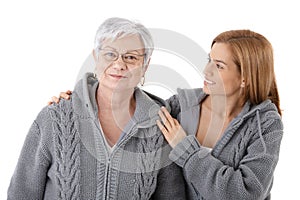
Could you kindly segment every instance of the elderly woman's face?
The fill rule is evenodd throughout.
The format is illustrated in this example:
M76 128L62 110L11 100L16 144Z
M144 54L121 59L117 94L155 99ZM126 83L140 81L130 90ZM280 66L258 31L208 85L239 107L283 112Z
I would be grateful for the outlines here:
M109 88L113 90L123 90L132 89L137 86L145 72L144 67L143 68L145 54L144 47L143 43L138 35L130 35L114 40L108 39L103 42L100 51L99 49L98 59L95 55L96 67L96 73L99 80L101 86Z

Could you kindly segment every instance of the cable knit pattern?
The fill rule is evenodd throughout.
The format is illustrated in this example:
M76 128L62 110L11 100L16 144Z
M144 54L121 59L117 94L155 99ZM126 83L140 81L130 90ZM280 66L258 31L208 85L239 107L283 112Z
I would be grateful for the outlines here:
M155 190L155 186L157 181L155 177L157 177L157 169L159 169L161 152L161 148L163 144L164 139L161 134L156 134L151 137L151 133L157 132L157 126L155 126L150 129L151 132L145 131L141 131L142 136L139 141L141 141L137 144L139 155L138 153L139 158L137 160L138 170L145 173L136 173L136 179L138 180L135 184L134 195L134 199L150 199L152 194Z
M174 164L160 166L162 160L171 163L170 159L165 159L171 150L166 148L162 156L161 150L166 142L156 125L155 120L159 118L157 114L160 106L168 106L165 101L153 95L148 95L138 88L135 89L134 94L136 101L136 109L132 120L124 130L124 134L110 153L106 148L105 142L98 118L98 109L95 96L98 82L91 74L87 74L83 79L77 83L70 100L61 100L60 103L45 107L38 115L27 136L14 174L8 192L8 200L70 200L119 200L132 199L145 200L149 199L156 200L165 199L180 200L185 199L185 185L183 175L179 167Z
M206 95L203 91L198 90L199 96L195 96L196 91L188 90L179 90L177 98L178 98L181 106L180 121L183 128L187 133L187 137L177 144L170 154L170 158L183 168L191 199L226 200L236 199L249 200L266 200L270 199L270 192L272 187L274 171L279 158L280 145L283 134L283 126L281 118L277 111L276 107L269 99L257 105L253 105L249 102L246 102L241 112L231 122L226 129L221 137L211 151L201 146L198 142L195 136L200 115L201 101Z
M75 119L74 115L70 106L72 102L62 101L60 104L54 107L49 107L49 112L53 121L52 125L54 132L55 155L56 181L59 188L58 193L58 198L62 200L79 199L80 191L80 167L80 138L76 126Z

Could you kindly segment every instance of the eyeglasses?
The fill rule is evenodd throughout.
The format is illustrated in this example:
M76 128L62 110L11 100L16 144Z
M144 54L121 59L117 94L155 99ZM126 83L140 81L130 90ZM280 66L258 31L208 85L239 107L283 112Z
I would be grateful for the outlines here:
M145 54L141 54L127 53L121 54L116 51L108 49L99 49L99 55L103 57L106 61L111 62L118 60L118 59L120 55L123 61L123 62L128 64L135 65L139 64L143 60L143 56L147 55Z

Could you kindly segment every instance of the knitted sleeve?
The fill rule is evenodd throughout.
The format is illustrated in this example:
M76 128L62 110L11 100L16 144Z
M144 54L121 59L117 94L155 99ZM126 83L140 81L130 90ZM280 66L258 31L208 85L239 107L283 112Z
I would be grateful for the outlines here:
M272 185L273 175L278 159L281 140L283 132L283 128L281 120L277 119L269 119L261 128L263 133L259 136L255 135L251 140L242 141L233 148L233 152L227 152L231 155L233 155L237 158L240 157L239 161L233 166L223 162L213 155L205 148L200 145L195 137L191 135L187 137L173 149L169 158L183 168L186 180L192 185L198 195L202 196L205 199L212 199L216 200L220 199L224 200L229 199L241 199L245 200L250 199L267 199ZM243 154L236 148L245 149ZM256 131L254 128L252 131Z
M34 121L28 133L22 148L20 156L8 189L7 198L8 200L31 199L43 199L48 168L50 161L44 150L45 146L43 143L38 124Z

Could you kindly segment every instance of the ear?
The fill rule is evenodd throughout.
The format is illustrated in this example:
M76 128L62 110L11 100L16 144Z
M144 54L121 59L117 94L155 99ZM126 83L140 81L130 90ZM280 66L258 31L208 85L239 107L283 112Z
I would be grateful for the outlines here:
M94 48L92 52L95 63L96 63L98 59L97 58L95 50L94 51Z
M245 81L246 80L242 79L242 82L240 86L242 88L246 87L245 86Z
M143 70L143 74L144 76L149 66L149 64L151 59L150 57L145 65L144 65Z

